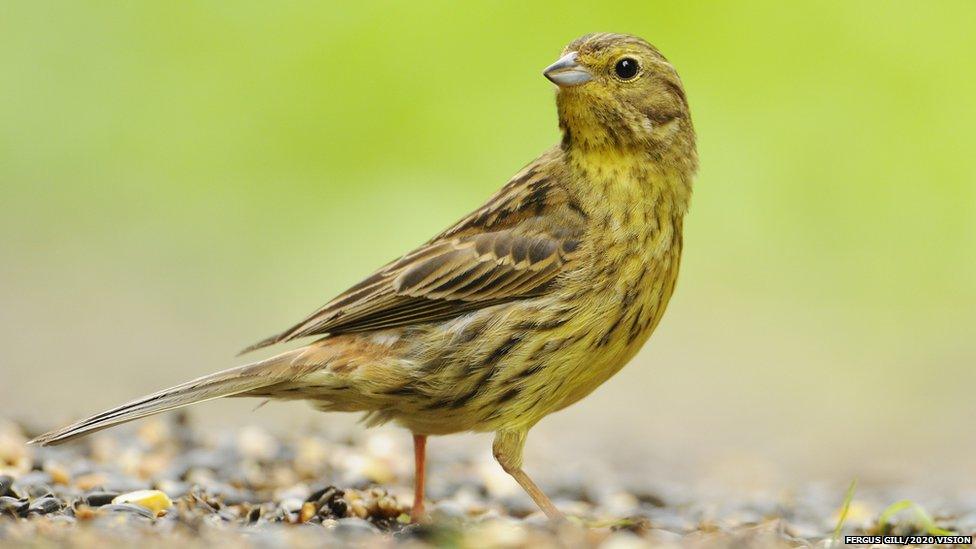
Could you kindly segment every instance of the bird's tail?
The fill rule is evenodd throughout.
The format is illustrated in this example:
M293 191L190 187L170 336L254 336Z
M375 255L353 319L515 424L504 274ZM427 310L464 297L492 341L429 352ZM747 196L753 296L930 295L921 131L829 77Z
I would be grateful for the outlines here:
M28 444L56 445L123 423L192 404L229 396L239 395L278 383L290 381L303 374L302 368L296 368L292 361L300 354L300 349L282 354L263 361L210 374L137 399L59 429L43 434L32 440Z

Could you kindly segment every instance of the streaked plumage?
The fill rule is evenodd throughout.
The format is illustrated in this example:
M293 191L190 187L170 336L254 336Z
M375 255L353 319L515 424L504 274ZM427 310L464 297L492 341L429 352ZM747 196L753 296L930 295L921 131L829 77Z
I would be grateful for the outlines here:
M545 74L560 86L557 101L563 141L528 165L484 205L423 245L385 266L284 332L249 347L246 351L309 336L322 336L318 341L258 363L214 374L143 398L38 438L36 443L58 443L126 421L184 405L223 396L249 396L308 400L324 411L364 411L370 425L394 421L420 436L470 431L495 431L494 455L552 517L559 514L520 468L525 434L540 419L581 399L614 374L639 350L661 318L675 285L682 246L682 225L697 164L694 133L682 84L671 64L644 40L626 35L586 35L567 46L564 57Z

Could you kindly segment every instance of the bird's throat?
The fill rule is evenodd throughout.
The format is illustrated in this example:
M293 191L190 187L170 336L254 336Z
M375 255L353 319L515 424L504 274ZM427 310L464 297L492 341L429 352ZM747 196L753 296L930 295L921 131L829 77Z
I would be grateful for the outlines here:
M661 163L650 154L643 151L623 151L611 149L572 148L565 152L570 173L573 190L582 203L596 211L590 212L611 222L622 216L642 214L644 210L657 207L662 201L668 203L677 215L683 215L687 209L690 196L690 176Z

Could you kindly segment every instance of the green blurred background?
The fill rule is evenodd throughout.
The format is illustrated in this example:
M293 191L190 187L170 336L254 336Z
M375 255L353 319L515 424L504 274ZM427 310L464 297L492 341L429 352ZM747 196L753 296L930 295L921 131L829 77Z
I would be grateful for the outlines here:
M630 32L649 38L672 60L684 79L700 140L701 169L687 226L682 280L664 323L634 363L590 398L540 424L528 452L545 453L635 464L652 476L665 467L697 479L707 471L730 471L772 483L797 478L900 480L935 470L948 486L976 479L973 389L976 385L976 2L932 2L367 2L339 5L316 2L3 2L0 17L0 415L47 426L234 363L236 350L295 321L374 268L420 242L477 205L525 163L558 139L552 86L539 75L569 40L592 30ZM293 425L297 417L327 428L348 424L349 417L316 415L299 404L273 405L251 414L254 401L202 404L192 414L214 425Z

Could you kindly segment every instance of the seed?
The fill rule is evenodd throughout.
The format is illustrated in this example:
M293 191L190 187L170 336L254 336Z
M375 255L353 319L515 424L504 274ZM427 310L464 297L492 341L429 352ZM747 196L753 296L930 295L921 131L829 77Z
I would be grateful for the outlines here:
M368 511L365 505L359 500L355 500L349 504L349 509L353 516L364 519L369 515Z
M315 516L317 511L314 502L305 502L302 506L299 515L299 522L302 523L308 522L311 518Z
M257 522L260 518L262 514L262 508L259 506L254 506L247 514L247 522L252 524Z
M121 494L114 492L94 492L89 494L85 497L85 501L89 506L98 507L112 503L113 500Z
M28 513L46 514L61 510L61 504L55 497L44 497L33 502L28 509Z
M344 499L337 497L330 502L320 508L319 514L324 518L343 518L347 516L348 506Z
M163 492L158 490L140 490L119 495L112 500L112 504L133 504L141 506L148 509L156 516L173 506L171 499Z
M30 504L25 500L21 500L8 496L0 497L0 515L7 514L17 517L24 517L27 515Z
M400 506L394 498L388 496L384 496L378 500L377 506L382 516L388 518L392 518L398 516L400 513Z

